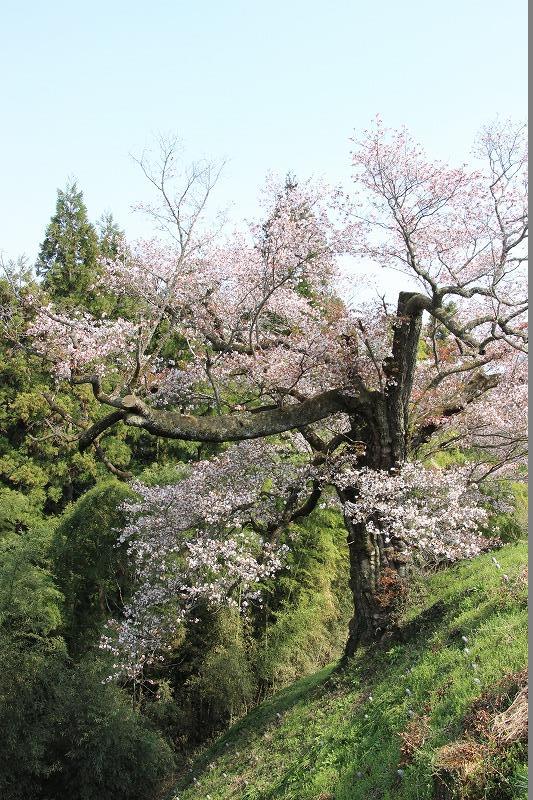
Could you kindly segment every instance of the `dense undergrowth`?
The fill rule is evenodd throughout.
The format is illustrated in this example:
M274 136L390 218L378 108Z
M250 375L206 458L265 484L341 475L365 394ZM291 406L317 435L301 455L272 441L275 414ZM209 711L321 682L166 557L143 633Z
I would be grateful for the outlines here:
M67 796L73 800L146 800L160 796L161 787L169 786L190 752L252 708L266 696L340 656L350 612L344 530L339 513L321 508L290 530L292 548L286 570L263 586L265 602L247 620L230 608L202 609L201 623L184 630L163 664L152 668L141 687L107 682L113 668L108 655L97 644L108 615L118 614L131 589L131 568L124 548L116 546L116 531L123 523L122 502L132 494L128 486L109 478L84 494L58 517L46 517L19 492L0 488L0 656L4 667L0 675L0 790L1 800L57 800Z
M523 681L526 662L526 543L520 542L506 546L496 553L497 565L490 553L433 575L417 584L396 639L362 652L341 671L334 664L293 684L259 706L196 758L169 797L181 800L375 800L417 800L454 797L471 800L519 800L527 796L526 756L522 728L503 745L494 732L493 718L510 706Z

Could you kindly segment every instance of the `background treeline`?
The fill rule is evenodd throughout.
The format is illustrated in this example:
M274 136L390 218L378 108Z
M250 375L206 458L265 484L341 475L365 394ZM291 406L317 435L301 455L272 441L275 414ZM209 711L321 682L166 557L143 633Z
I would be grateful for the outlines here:
M58 193L56 211L47 228L35 270L14 264L0 283L2 312L7 333L0 346L0 672L0 796L6 799L90 800L150 798L159 796L176 772L184 769L191 751L273 691L340 656L350 615L345 534L340 513L323 506L283 534L291 545L288 567L280 575L263 586L264 602L246 620L233 610L198 609L198 622L183 631L166 660L146 674L142 686L111 684L112 660L98 645L106 619L119 616L132 588L132 569L125 547L117 547L117 532L124 523L122 503L132 496L129 476L153 485L177 480L179 464L208 456L214 448L155 440L141 431L119 426L100 440L97 450L78 452L79 407L90 425L102 412L86 387L73 388L71 394L58 395L38 356L18 345L20 331L27 322L24 297L35 293L63 308L83 307L98 317L133 316L133 308L97 290L100 259L115 256L123 236L111 215L92 225L78 188L74 183ZM517 513L502 515L497 523L508 540L521 534L525 492L516 484ZM178 358L181 342L170 340Z

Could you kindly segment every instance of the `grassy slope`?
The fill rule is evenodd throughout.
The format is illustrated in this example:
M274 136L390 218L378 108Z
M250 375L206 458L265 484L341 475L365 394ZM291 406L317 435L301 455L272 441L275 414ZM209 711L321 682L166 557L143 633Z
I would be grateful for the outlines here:
M435 575L420 586L403 622L403 642L368 652L362 652L342 675L330 667L296 683L259 706L198 758L189 775L179 783L171 797L181 800L317 800L421 800L432 797L432 776L436 749L462 735L462 720L475 699L505 674L522 669L526 663L526 617L524 569L527 554L525 542L504 547L497 555L503 569L499 571L488 554ZM421 715L429 722L429 736L406 765L402 760L400 734ZM518 772L510 779L515 788L501 797L523 797Z

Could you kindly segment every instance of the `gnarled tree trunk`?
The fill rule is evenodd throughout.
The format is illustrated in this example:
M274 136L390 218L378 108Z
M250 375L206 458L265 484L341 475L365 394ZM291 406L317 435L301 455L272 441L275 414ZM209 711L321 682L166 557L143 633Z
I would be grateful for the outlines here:
M345 657L352 657L360 644L369 644L380 639L385 633L393 628L399 607L406 590L407 568L406 558L385 544L382 533L377 529L369 530L364 523L353 523L345 513L345 523L347 528L350 565L350 585L354 606L354 614L350 622L348 639L345 648Z
M357 486L337 491L343 505L350 561L350 588L353 596L354 614L349 627L349 634L345 650L345 657L352 657L358 646L378 640L394 626L399 605L406 589L407 571L406 558L386 544L377 519L370 528L360 522L355 523L350 516L350 505L357 504ZM365 444L365 456L358 462L369 469L387 471L400 467L406 461L408 448L408 405L411 393L422 321L422 311L418 309L406 314L412 294L404 292L400 294L397 314L398 320L393 339L392 354L383 366L387 382L382 390L372 393L371 402L363 420L354 424L354 431Z

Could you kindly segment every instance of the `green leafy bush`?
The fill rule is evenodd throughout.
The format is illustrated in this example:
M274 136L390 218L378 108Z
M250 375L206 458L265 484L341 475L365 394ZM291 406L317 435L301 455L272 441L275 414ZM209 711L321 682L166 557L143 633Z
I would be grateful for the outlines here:
M255 648L255 670L260 684L265 687L278 689L319 668L340 655L344 643L348 621L352 612L351 598L348 586L348 560L346 550L346 533L340 512L326 509L316 509L310 517L290 527L291 548L287 570L270 585L270 598L267 594L266 618Z
M124 547L117 547L117 531L124 525L124 515L121 509L122 502L133 496L132 489L116 480L109 480L88 491L65 512L58 526L51 548L53 568L57 583L65 598L64 623L64 635L72 655L76 656L88 651L97 642L103 625L109 616L120 613L123 601L127 596L131 583L130 567Z
M173 770L173 757L169 746L133 708L128 695L117 687L104 682L102 668L88 661L73 668L59 642L33 649L17 646L4 636L0 641L0 655L3 666L0 679L0 796L5 800L125 800L148 800L157 796L164 782L170 778Z

